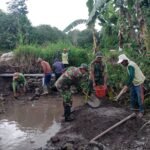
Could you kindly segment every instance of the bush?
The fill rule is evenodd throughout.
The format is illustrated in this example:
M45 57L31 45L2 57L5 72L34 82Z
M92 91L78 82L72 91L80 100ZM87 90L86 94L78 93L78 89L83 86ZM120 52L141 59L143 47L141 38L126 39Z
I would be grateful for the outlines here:
M52 65L56 57L60 59L61 59L61 54L63 49L66 48L68 49L69 57L69 64L73 66L78 66L82 63L89 63L89 59L88 54L85 49L77 48L68 43L67 44L65 43L60 42L56 44L48 44L45 46L39 47L41 46L33 45L23 45L19 46L14 52L15 52L16 59L15 57L15 62L19 67L20 65L20 70L18 71L27 72L34 72L35 69L35 72L39 72L39 67L36 67L37 65L36 61L38 57L40 57L47 61Z
M144 105L146 108L150 108L150 98L146 98L144 101Z

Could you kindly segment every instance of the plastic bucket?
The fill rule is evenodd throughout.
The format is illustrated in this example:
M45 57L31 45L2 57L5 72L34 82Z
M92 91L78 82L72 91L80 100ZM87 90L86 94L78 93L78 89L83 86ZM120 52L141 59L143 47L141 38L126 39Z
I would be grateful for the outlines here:
M106 95L106 90L105 86L96 86L95 88L96 96L99 97L105 97Z

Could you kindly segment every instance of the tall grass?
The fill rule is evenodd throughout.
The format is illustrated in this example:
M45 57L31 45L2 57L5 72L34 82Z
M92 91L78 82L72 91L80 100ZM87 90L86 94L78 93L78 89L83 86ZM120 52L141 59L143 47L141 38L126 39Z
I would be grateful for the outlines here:
M44 46L28 45L24 45L20 46L15 50L16 56L16 61L20 67L20 71L25 72L38 72L40 71L39 66L38 66L36 61L38 57L40 57L47 61L52 65L53 62L56 57L61 59L61 55L64 48L68 48L69 58L69 62L70 66L78 66L82 63L85 63L90 64L90 63L94 58L95 57L92 53L92 51L75 47L76 46L73 46L69 43L57 42L59 43L53 44L50 43ZM122 52L114 51L112 52L106 49L102 49L104 50L101 50L104 56L104 60L107 65L108 75L108 85L117 89L120 89L123 85L124 83L127 79L127 73L126 68L118 64L117 65L118 57L120 54L125 53L129 58L137 63L145 75L147 79L146 82L146 86L149 90L150 88L150 82L149 84L150 78L150 71L149 67L150 63L150 59L144 56L137 53L138 51L131 49L127 49Z
M63 51L64 47L68 49L69 57L69 64L72 66L78 66L82 63L89 63L89 57L87 52L88 51L83 49L75 47L68 43L59 42L55 44L51 43L50 43L44 46L30 45L21 45L17 48L15 50L15 60L17 64L21 66L20 69L21 71L26 72L33 72L35 69L35 72L39 72L39 70L36 62L39 56L40 57L47 61L52 65L56 57L60 59L61 61L61 55Z

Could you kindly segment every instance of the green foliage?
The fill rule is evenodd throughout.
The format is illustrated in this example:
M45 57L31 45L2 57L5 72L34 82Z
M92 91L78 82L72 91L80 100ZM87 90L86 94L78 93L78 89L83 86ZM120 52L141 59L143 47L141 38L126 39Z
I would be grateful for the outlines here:
M150 108L150 98L146 98L145 100L144 98L144 105L146 108Z
M14 15L10 14L7 14L1 11L0 12L0 49L3 50L7 50L5 51L12 49L16 46L18 39L18 34L17 36L18 32L17 28L18 26L17 21Z
M105 25L105 28L104 26L100 33L100 40L99 38L100 42L100 46L101 48L105 48L109 49L116 48L118 44L118 35L117 28L114 26Z
M11 13L15 14L26 15L28 13L27 6L25 2L27 0L10 0L12 1L8 2L8 8L10 12Z
M66 38L68 37L61 31L54 27L52 28L51 26L47 25L43 25L36 27L32 27L31 24L26 15L14 14L7 14L1 11L0 12L0 25L1 23L0 30L0 50L4 50L6 51L11 50L15 48L20 45L33 44L45 45L50 42L52 43L56 43L59 41L66 41L64 42L70 41Z
M86 2L86 6L87 4L89 14L90 14L93 8L94 1L93 0L89 0Z
M78 66L82 63L89 63L88 54L86 51L86 50L79 48L72 47L72 48L69 53L69 61L70 65L77 66Z
M107 65L108 75L108 82L107 84L115 90L119 91L125 83L127 81L128 77L127 71L126 68L119 64L117 64L118 58L119 55L122 54L122 52L114 51L110 51L107 49L103 49L102 52L104 56L104 60ZM149 57L148 57L144 55L139 55L138 52L132 49L126 49L123 53L126 54L128 58L136 63L140 68L146 77L146 81L145 81L144 85L148 92L150 89L150 68L149 70L150 61Z
M19 62L17 63L21 65L19 66L25 65L24 70L23 72L27 72L26 71L30 72L30 69L28 68L33 68L33 65L36 64L36 61L38 57L40 57L47 61L51 64L53 64L54 60L56 57L60 59L61 59L61 54L64 48L66 48L68 49L69 57L69 62L70 66L78 66L82 63L87 63L89 62L88 58L88 54L87 53L84 49L78 48L75 47L68 43L59 42L55 44L51 44L51 43L41 47L36 45L24 45L20 46L16 49L15 50L16 58L16 62ZM36 72L36 67L35 70Z
M63 32L67 32L71 30L78 25L83 24L85 24L87 20L83 19L79 19L74 21L66 27L63 31Z
M73 45L80 47L84 49L92 49L93 45L93 35L92 30L88 29L85 30L81 31L76 30L72 31L71 30L68 34L68 36L71 41ZM96 31L96 35L98 39L98 34Z
M32 29L30 37L30 43L32 43L41 44L39 45L43 44L51 42L51 43L55 43L61 40L62 42L65 38L66 40L66 35L62 32L60 31L56 28L52 28L51 26L47 25L39 25L41 26L33 27Z
M79 47L81 47L85 49L88 48L88 49L92 49L93 43L93 35L92 30L84 30L80 32L78 36L77 42Z

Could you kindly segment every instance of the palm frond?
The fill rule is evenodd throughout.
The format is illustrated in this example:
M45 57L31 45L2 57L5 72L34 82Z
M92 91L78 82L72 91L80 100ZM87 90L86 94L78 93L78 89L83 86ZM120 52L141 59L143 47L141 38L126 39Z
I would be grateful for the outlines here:
M66 27L63 31L63 32L67 32L74 28L75 27L80 24L86 24L86 21L88 20L84 19L79 19L74 21Z

